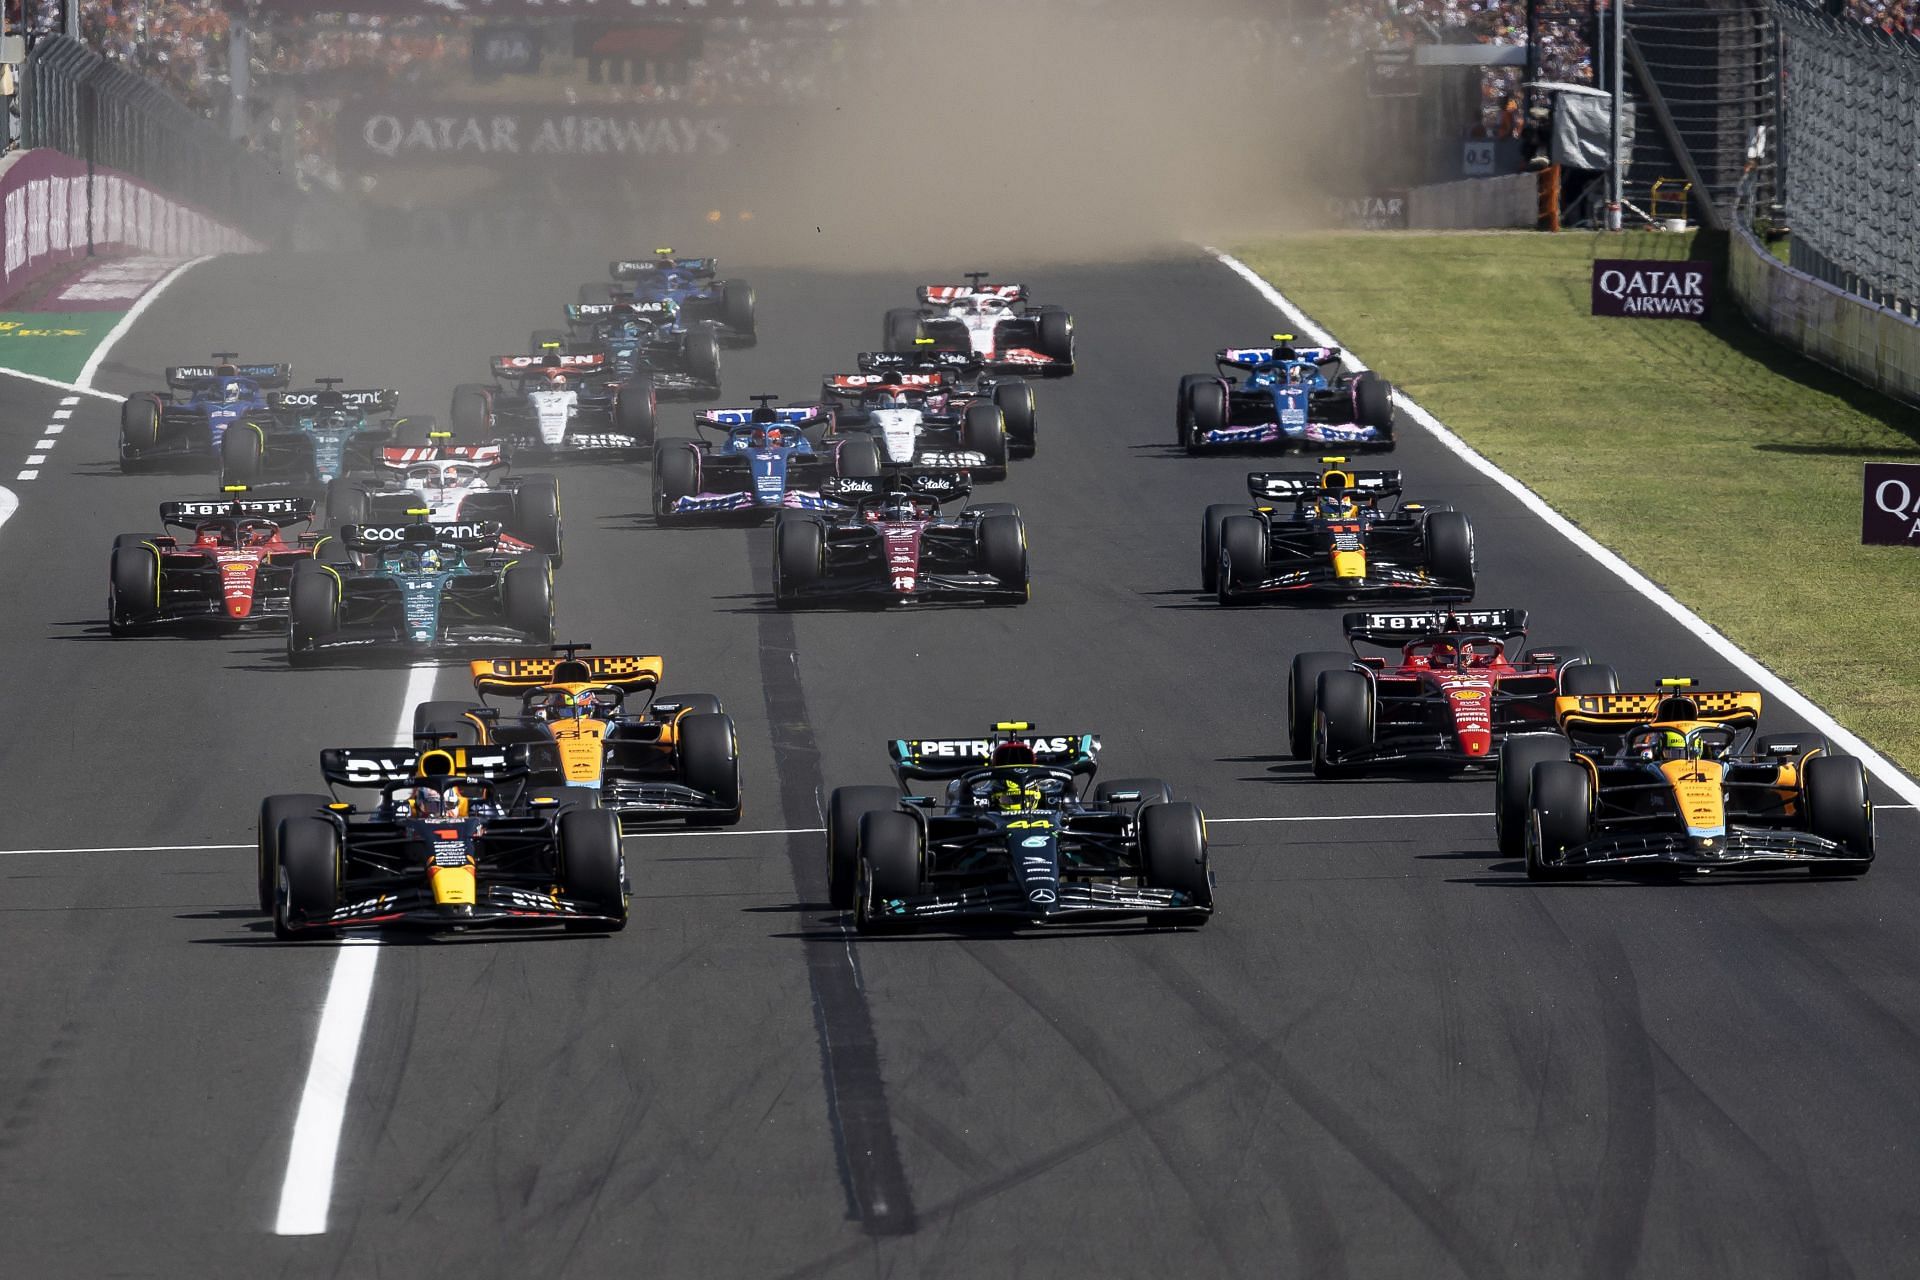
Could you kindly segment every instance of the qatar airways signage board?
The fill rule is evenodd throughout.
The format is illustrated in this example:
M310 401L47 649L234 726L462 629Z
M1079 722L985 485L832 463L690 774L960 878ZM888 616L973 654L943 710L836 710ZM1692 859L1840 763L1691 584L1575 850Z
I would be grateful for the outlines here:
M1701 261L1631 260L1601 260L1592 262L1592 315L1601 316L1705 320L1710 312L1712 293L1712 263Z
M1864 468L1862 517L1862 544L1867 545L1920 547L1920 464L1867 463Z
M504 167L543 162L588 161L615 167L710 161L736 151L742 124L752 113L736 109L682 111L649 107L505 106L490 108L350 103L340 116L337 137L344 166L367 167L390 163L477 163Z

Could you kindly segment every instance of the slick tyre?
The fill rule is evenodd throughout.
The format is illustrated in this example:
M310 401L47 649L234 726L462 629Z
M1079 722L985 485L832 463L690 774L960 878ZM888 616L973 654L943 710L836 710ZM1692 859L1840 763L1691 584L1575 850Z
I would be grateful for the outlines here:
M859 820L859 868L854 907L856 929L864 934L911 930L911 918L894 915L887 905L920 896L924 887L922 828L913 815L896 810L868 812Z
M657 422L657 393L651 378L643 375L617 388L613 409L613 421L616 432L632 437L642 446L651 447L655 442Z
M1107 780L1096 784L1092 794L1094 806L1115 805L1112 797L1121 793L1139 792L1138 799L1119 803L1136 816L1149 805L1171 802L1174 797L1170 785L1163 780L1154 778L1122 779Z
M837 787L830 795L827 816L827 877L829 901L833 907L844 910L853 908L858 875L860 822L866 813L898 810L901 792L894 788L879 786Z
M1806 762L1804 788L1809 831L1841 845L1852 861L1811 865L1810 870L1817 875L1859 875L1868 872L1874 854L1875 832L1865 773L1860 761L1852 757L1818 756Z
M502 615L508 627L525 635L532 643L549 646L554 640L553 580L550 562L543 556L533 556L508 565L501 578L501 599Z
M1008 434L1004 417L1000 409L994 404L978 403L969 406L964 417L960 437L960 445L963 450L982 454L986 460L984 469L993 475L1004 476L1009 454Z
M1350 770L1340 759L1371 746L1374 738L1374 711L1371 686L1366 676L1354 670L1324 671L1318 678L1315 696L1315 723L1311 759L1315 776L1323 779L1342 776Z
M560 881L567 895L609 919L570 921L564 926L568 932L619 932L627 925L630 897L617 817L612 812L593 808L572 808L559 815L556 834Z
M332 822L322 818L300 816L287 819L280 827L276 894L272 912L275 937L283 940L332 938L339 931L321 922L330 920L339 906L341 853L339 832Z
M884 350L891 353L911 353L915 351L918 339L925 336L919 312L913 308L895 308L887 311L883 327L883 338Z
M469 443L483 442L493 437L493 388L484 384L462 384L455 387L451 398L449 422L457 440Z
M721 377L721 359L718 332L711 324L697 326L687 334L685 349L686 366L690 376L717 394Z
M1216 580L1216 592L1219 603L1224 606L1246 603L1254 598L1259 586L1266 576L1268 543L1267 527L1263 521L1253 515L1230 515L1223 520L1221 528L1221 563Z
M1312 757L1316 706L1315 700L1321 674L1329 672L1349 671L1355 659L1351 653L1323 651L1297 654L1290 663L1287 697L1288 752L1294 759L1307 760Z
M1032 458L1037 453L1037 398L1032 384L1024 380L1012 380L995 385L992 399L1002 414L1012 457Z
M1209 505L1203 514L1202 533L1201 581L1203 590L1210 593L1217 591L1221 556L1221 537L1224 521L1233 516L1252 516L1253 509L1244 504L1227 503Z
M483 743L480 715L487 709L478 703L456 700L428 700L416 705L413 716L412 731L417 746L427 746L426 735L452 733L453 737L440 739L440 745L455 746L477 746Z
M753 287L744 280L731 279L720 282L720 314L722 322L729 330L745 339L752 340L757 337L757 299Z
M737 735L734 723L728 714L707 712L686 714L678 719L676 749L681 780L684 785L710 796L720 808L688 815L688 824L695 826L729 826L738 824L743 814L743 799L739 774Z
M872 436L860 433L854 433L842 438L836 449L834 461L836 475L845 478L878 478L882 471L882 462L879 446Z
M288 649L290 662L301 665L319 660L318 645L339 631L341 615L340 579L325 566L310 560L296 563L290 586Z
M1210 919L1213 900L1208 850L1203 816L1197 806L1183 801L1144 805L1139 812L1139 844L1146 881L1153 887L1174 890L1184 894L1193 905L1193 909L1174 918L1177 923L1198 926Z
M1431 574L1445 584L1465 590L1470 596L1475 586L1475 547L1471 525L1465 514L1457 511L1430 512L1425 520L1424 536L1426 565Z
M653 508L657 521L667 524L676 518L675 504L682 499L696 495L700 491L701 475L700 455L696 444L689 440L665 440L656 445L653 461Z
M230 425L221 437L221 480L223 485L252 484L260 478L264 470L265 448L265 433L261 426L251 421L242 421Z
M258 817L256 851L258 905L262 915L273 915L278 889L282 824L290 820L317 817L326 812L330 797L318 794L271 795L263 800Z
M128 398L122 405L119 440L119 454L120 468L123 473L132 473L146 469L150 465L149 456L158 446L162 412L158 398L150 394L138 394Z
M122 535L111 554L108 611L108 628L111 635L124 636L157 617L161 590L161 561L157 550L134 535Z
M337 477L327 483L324 520L327 528L342 529L349 525L369 523L369 494L364 487L344 477Z
M1176 444L1183 448L1190 448L1193 442L1192 392L1196 385L1214 381L1206 375L1189 375L1181 375L1176 396Z
M1361 373L1354 378L1352 388L1354 419L1357 424L1390 433L1393 428L1392 386L1390 382L1371 373Z
M1560 672L1559 687L1561 696L1587 696L1619 693L1620 683L1616 669L1610 664L1583 662L1564 667Z
M1528 820L1524 848L1527 877L1533 881L1575 880L1583 876L1582 868L1558 862L1563 852L1586 844L1591 832L1592 783L1586 766L1570 761L1548 760L1534 765L1531 778Z
M977 531L978 548L982 570L994 578L1005 588L1018 593L1021 603L1030 598L1030 583L1026 529L1022 518L1016 514L990 514L980 520Z
M1193 382L1188 392L1187 432L1182 442L1189 453L1199 452L1205 432L1224 430L1228 424L1228 407L1227 390L1224 384L1214 378L1201 378Z
M1573 758L1570 740L1558 733L1526 733L1512 735L1505 739L1496 765L1495 784L1495 823L1497 844L1501 854L1508 857L1525 856L1534 765L1551 761L1571 762Z
M513 489L510 516L511 533L549 557L556 568L562 563L564 546L557 478L550 476L529 476Z
M825 530L817 520L803 519L782 520L776 527L774 588L777 608L790 609L804 605L807 591L822 580L825 570Z
M1041 353L1062 366L1072 367L1075 357L1075 328L1072 314L1060 309L1046 309L1040 314L1038 325L1038 347Z

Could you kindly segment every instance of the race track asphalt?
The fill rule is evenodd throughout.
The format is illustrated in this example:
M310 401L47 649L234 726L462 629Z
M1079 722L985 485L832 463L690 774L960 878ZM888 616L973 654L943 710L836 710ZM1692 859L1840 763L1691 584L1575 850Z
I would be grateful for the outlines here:
M561 476L569 544L557 599L564 636L666 656L669 687L720 693L739 723L749 806L740 831L630 840L635 921L614 939L465 937L382 947L324 1236L272 1235L291 1127L336 949L277 943L250 907L252 819L262 793L310 787L320 747L391 742L407 672L387 666L288 671L277 637L108 639L103 625L111 535L150 527L159 500L208 491L207 479L117 475L114 405L87 399L53 453L0 533L0 709L8 810L0 879L8 993L0 1003L0 1276L562 1276L1849 1276L1909 1271L1920 1226L1920 981L1914 813L1881 808L1881 861L1866 879L1532 885L1492 844L1489 782L1422 777L1320 784L1284 755L1286 658L1339 644L1338 610L1220 609L1197 594L1197 523L1204 504L1238 498L1248 459L1189 459L1170 447L1173 383L1218 345L1262 339L1277 318L1245 284L1195 250L1131 263L1033 269L1034 294L1078 315L1080 374L1040 388L1041 454L980 496L1018 501L1030 526L1035 597L1029 606L783 615L770 609L766 529L656 530L644 467L568 467ZM855 940L825 901L818 796L838 784L884 781L887 737L971 733L1007 716L1103 736L1110 776L1161 775L1211 815L1220 914L1197 932L1119 928ZM194 269L141 318L102 371L111 390L157 386L160 368L224 348L401 389L404 405L443 413L449 388L520 344L608 255L544 252L227 258ZM1583 643L1635 685L1678 672L1724 687L1737 672L1411 426L1396 457L1413 490L1471 512L1481 552L1480 604L1529 607L1538 641ZM725 358L728 392L810 396L918 281L740 265L759 290L764 339ZM6 474L62 395L8 380L0 388Z

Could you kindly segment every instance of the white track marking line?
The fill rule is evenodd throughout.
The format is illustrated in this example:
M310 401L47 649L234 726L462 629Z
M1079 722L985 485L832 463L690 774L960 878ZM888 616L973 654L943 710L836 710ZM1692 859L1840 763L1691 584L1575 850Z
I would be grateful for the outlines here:
M38 472L36 469L24 469L17 474L16 479L23 481L29 481L37 478Z
M62 408L54 411L52 415L52 419L64 421L73 417L74 411L69 408ZM68 402L77 398L74 397L67 397Z
M10 849L0 851L0 857L30 855L166 852L177 851L219 851L253 849L254 844L182 844L178 845L84 847Z
M85 386L19 370L0 367L0 377L15 378L55 388L60 390L76 392L99 399L117 403L125 402L126 397L119 394L95 390L89 386Z
M0 527L4 525L12 516L19 506L19 498L10 490L0 486ZM31 479L32 475L28 475L23 478Z
M339 1144L380 952L375 938L347 940L338 949L293 1130L274 1229L277 1235L318 1235L326 1232ZM394 739L403 744L411 738L413 705L431 698L439 667L418 664L410 669Z
M121 338L164 291L183 275L194 267L212 259L215 255L203 255L183 263L171 271L140 297L105 336L82 367L71 389L98 395L105 394L93 390L92 383L106 357ZM117 400L125 400L120 396L112 396Z
M53 439L49 438L45 438L36 442L34 449L48 450L52 449L55 443Z
M60 402L63 408L70 409L80 403L80 398L77 396L68 396L63 398ZM70 412L55 414L59 417L66 417L71 416Z
M750 836L804 834L824 834L825 827L813 828L734 830L662 830L627 833L622 836L625 840L655 838L733 836Z
M36 467L42 465L46 462L46 455L42 454L32 454L27 457L25 461L30 466Z
M63 433L65 429L65 425L61 423L50 423L45 428L46 434L50 436L56 436Z
M1294 823L1450 819L1476 819L1494 817L1492 811L1463 812L1399 813L1236 817L1222 818L1207 816L1206 825L1262 823Z
M1690 632L1695 637L1845 751L1859 757L1876 778L1910 804L1920 805L1920 785L1825 711L1617 555L1551 507L1545 500L1488 460L1418 404L1396 391L1396 403L1419 425L1464 462L1499 485L1547 525ZM1289 323L1316 344L1337 345L1331 335L1246 264L1211 245L1204 250L1244 280L1288 318ZM1342 347L1342 364L1352 372L1368 368L1350 351Z

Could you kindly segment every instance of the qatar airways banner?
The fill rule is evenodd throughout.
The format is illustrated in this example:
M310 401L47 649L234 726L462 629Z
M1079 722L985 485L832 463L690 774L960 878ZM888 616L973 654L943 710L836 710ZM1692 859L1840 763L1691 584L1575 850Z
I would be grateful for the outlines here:
M340 115L336 136L342 165L365 168L386 164L475 163L503 167L588 160L602 167L636 169L709 162L733 156L767 133L775 115L791 122L792 114L740 108L712 108L553 106L450 107L445 103L410 106L390 103L350 104Z
M1643 318L1673 318L1705 320L1710 312L1712 293L1712 263L1701 261L1633 260L1595 260L1592 265L1591 297L1592 315Z

